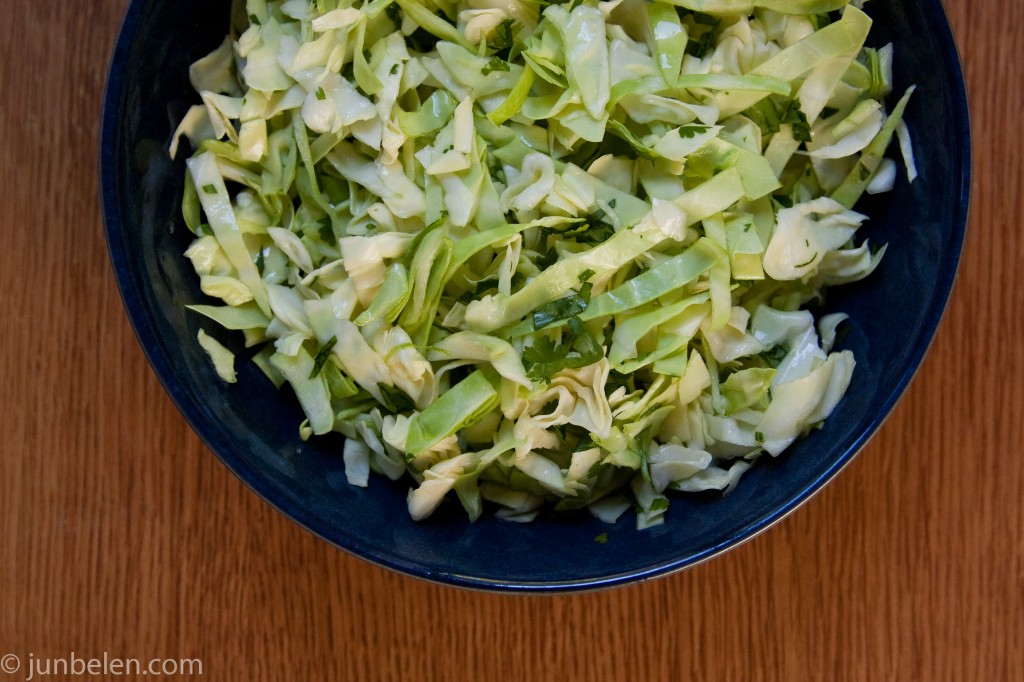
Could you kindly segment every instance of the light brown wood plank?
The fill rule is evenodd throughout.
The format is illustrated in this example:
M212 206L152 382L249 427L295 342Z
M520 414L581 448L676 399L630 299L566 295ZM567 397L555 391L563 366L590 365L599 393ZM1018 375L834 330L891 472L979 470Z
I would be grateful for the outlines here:
M1020 339L1024 292L1024 178L1021 141L1024 3L952 0L947 4L962 51L972 100L976 166L971 224L961 274L945 320L923 368L879 435L832 485L782 524L723 557L685 572L621 590L554 597L499 596L435 586L397 575L336 551L273 511L226 471L192 434L155 380L127 324L106 257L98 198L98 122L105 70L126 0L61 3L8 0L0 9L7 35L0 44L0 176L5 215L0 252L0 556L0 654L200 658L207 680L952 680L1024 680L1024 415L1024 344Z

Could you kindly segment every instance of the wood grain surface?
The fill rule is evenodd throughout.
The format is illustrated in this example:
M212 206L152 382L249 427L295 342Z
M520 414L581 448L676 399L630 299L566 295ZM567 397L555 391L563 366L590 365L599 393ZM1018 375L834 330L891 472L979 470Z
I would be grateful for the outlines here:
M1024 293L1024 179L1020 130L1024 113L1024 3L1019 0L949 0L948 7L965 63L972 104L976 168L971 222L961 273L940 332L922 369L882 431L834 483L779 526L710 563L653 582L605 592L553 597L496 596L432 585L389 572L335 550L273 511L227 471L186 426L150 370L128 325L107 260L98 197L98 124L105 69L127 0L68 2L5 0L0 4L0 195L3 209L0 273L0 657L96 657L201 659L203 678L215 680L907 680L1024 681ZM24 667L0 681L27 679Z

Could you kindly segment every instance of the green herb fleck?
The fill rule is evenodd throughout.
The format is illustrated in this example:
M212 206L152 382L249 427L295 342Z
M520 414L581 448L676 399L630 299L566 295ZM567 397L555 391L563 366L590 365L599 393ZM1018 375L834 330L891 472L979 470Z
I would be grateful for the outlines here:
M689 38L684 52L689 55L699 59L704 57L713 46L718 33L720 20L710 15L694 12L688 19L687 34Z
M318 224L318 234L321 240L326 244L335 244L336 240L331 220L328 216L320 220Z
M504 72L509 72L511 69L511 65L506 61L498 57L491 57L481 71L482 75L487 76L493 72L499 71Z
M586 217L585 221L579 228L566 232L566 236L571 236L578 242L590 244L597 244L605 241L614 234L614 227L604 220L607 214L603 210L599 209Z
M394 2L388 4L385 10L387 16L396 27L400 27L403 20L403 14L401 8Z
M490 42L490 46L493 50L498 51L509 49L514 45L513 24L513 19L506 19L494 28L495 39Z
M807 117L800 108L797 100L793 100L781 122L790 124L792 128L792 134L797 141L806 143L812 140L809 123Z
M594 537L594 542L598 544L603 544L607 543L608 539L608 532L602 532Z
M796 268L801 268L805 267L809 265L818 257L818 253L816 251L808 260L802 263L795 265Z
M322 101L326 100L326 94L323 88L319 87L316 91L315 95L318 100Z
M798 100L792 99L780 104L775 98L765 98L745 111L744 114L760 127L763 133L767 135L778 133L782 124L791 124L794 139L801 142L811 142L810 126L806 116L802 111Z
M402 390L385 384L378 385L385 407L394 414L409 412L415 409L415 405L411 398Z
M533 261L540 271L544 271L558 260L559 256L558 252L556 248L551 248L544 251Z
M678 132L681 138L691 139L697 135L707 132L709 126L701 125L685 125L678 128Z
M589 304L592 287L591 283L584 283L580 288L579 292L574 292L564 297L538 307L532 315L533 326L536 331L557 321L564 320L578 315L586 310Z
M204 193L214 195L212 194L217 194L217 187L213 184L205 184L203 188Z
M771 367L776 369L789 352L789 348L783 344L778 344L761 353L761 358Z
M568 329L563 334L562 342L558 344L550 338L542 337L531 346L524 348L523 354L524 366L530 379L541 382L546 382L557 372L565 368L576 369L598 362L603 356L603 350L594 337L578 317L573 317L568 320Z
M573 449L573 452L580 452L591 449L596 446L590 433L585 433L579 440ZM599 462L593 466L597 466L601 463Z
M329 359L332 351L337 342L337 337L333 336L326 343L321 346L314 358L313 366L309 376L310 381L318 376Z
M869 179L872 173L872 172L864 163L860 163L858 166L859 177L861 181L865 181Z
M561 230L554 228L542 228L541 231L544 236L555 235L562 239L572 239L578 242L592 245L603 242L614 234L614 226L605 220L607 213L599 208L581 220L575 223L567 229ZM545 267L557 260L557 253L555 249L548 249L535 263L541 268L541 263L545 263Z
M398 62L391 67L391 68L389 72L390 75L394 75L398 74L400 68Z

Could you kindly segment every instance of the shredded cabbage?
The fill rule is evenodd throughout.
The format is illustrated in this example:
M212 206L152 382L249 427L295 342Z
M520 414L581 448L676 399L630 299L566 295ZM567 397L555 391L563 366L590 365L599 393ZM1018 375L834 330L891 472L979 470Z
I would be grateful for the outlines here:
M913 89L888 113L884 99L892 88L893 49L864 46L872 22L856 2L841 0L371 0L248 0L235 9L248 20L189 72L202 103L189 110L172 140L171 155L191 144L181 211L195 238L187 253L209 300L188 309L244 336L254 361L275 386L290 385L308 419L297 427L303 439L335 431L347 436L343 454L349 484L366 487L375 473L412 480L408 512L419 521L452 497L474 521L491 504L502 519L528 522L549 502L559 511L585 509L609 523L633 506L638 529L664 523L672 494L731 489L763 453L775 456L830 416L849 385L856 361L849 350L833 350L842 314L816 321L807 309L828 287L868 277L885 253L856 238L866 216L852 210L863 192L889 191L897 180L894 160L883 157L895 134L911 182L917 174L903 114ZM198 337L224 381L235 382L234 355L202 331Z

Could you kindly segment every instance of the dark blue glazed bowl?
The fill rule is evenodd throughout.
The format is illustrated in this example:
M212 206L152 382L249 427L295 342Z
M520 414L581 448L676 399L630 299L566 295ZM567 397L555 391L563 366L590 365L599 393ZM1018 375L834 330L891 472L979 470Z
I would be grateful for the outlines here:
M188 65L217 45L227 31L229 0L132 0L112 60L103 112L101 173L103 203L109 252L128 316L158 377L193 429L237 476L281 512L336 546L378 564L425 579L461 586L524 592L539 592L614 586L662 575L710 558L757 534L807 500L849 462L891 411L922 360L937 328L954 281L965 232L970 181L970 134L965 90L954 40L939 0L870 3L873 45L896 42L896 92L919 85L906 116L915 139L920 178L910 186L902 175L894 192L860 206L872 217L865 236L890 247L880 268L864 283L833 291L827 309L850 313L850 329L842 345L855 351L858 363L848 395L824 426L778 459L764 458L730 495L710 494L674 498L666 525L637 532L631 513L611 527L585 516L545 516L526 526L486 517L471 525L456 504L445 505L426 523L411 522L406 510L407 484L374 477L366 490L346 485L339 438L300 442L297 427L303 416L289 391L277 392L251 363L239 362L239 384L223 385L195 341L198 321L183 305L203 299L188 261L181 256L191 238L179 215L184 162L172 162L164 151L179 119L194 100L187 77ZM606 543L594 539L607 531Z

